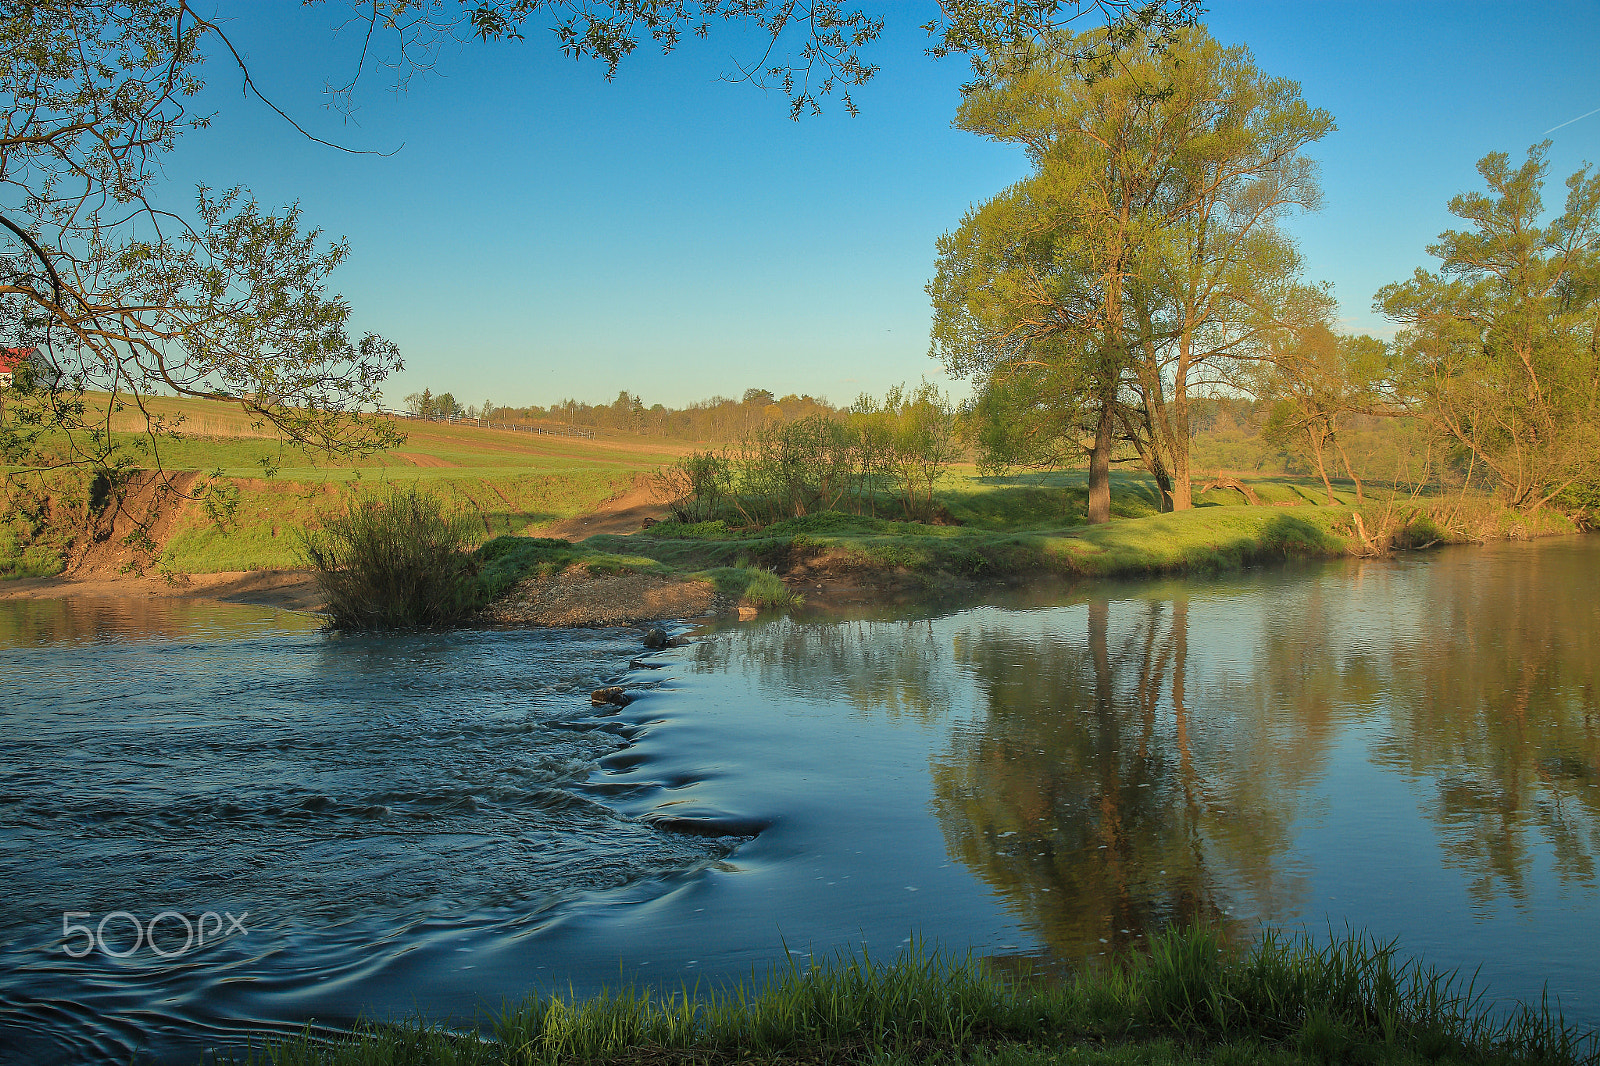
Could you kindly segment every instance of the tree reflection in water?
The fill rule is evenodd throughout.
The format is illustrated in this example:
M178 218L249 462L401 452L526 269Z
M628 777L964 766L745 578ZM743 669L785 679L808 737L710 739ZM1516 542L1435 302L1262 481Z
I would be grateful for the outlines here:
M1476 919L1506 904L1533 915L1553 892L1581 903L1600 890L1600 593L1600 537L1241 574L1227 579L1095 587L1028 610L975 609L917 621L780 622L728 632L694 650L701 670L754 669L765 687L932 727L932 806L950 854L986 882L1057 959L1069 962L1125 946L1172 921L1212 920L1253 932L1258 921L1310 922L1371 921L1395 871L1416 875L1433 862L1460 871ZM1366 895L1334 902L1308 891L1313 875ZM1439 843L1437 853L1419 847L1418 824ZM1296 838L1311 823L1319 827L1315 840Z
M1241 902L1252 916L1275 913L1299 888L1297 877L1278 863L1294 814L1293 795L1252 748L1254 733L1211 708L1197 718L1188 701L1188 596L1179 590L1171 599L1097 600L1071 611L1085 622L1076 640L1062 624L1026 632L982 626L957 636L955 656L984 693L987 712L974 726L953 731L949 751L934 757L934 808L952 853L994 887L1035 930L1056 959L1073 960L1132 945L1168 923L1198 921L1229 925Z
M1387 734L1374 750L1374 760L1418 780L1431 779L1435 801L1425 804L1426 816L1437 825L1446 863L1467 873L1467 890L1480 910L1502 896L1524 910L1530 901L1537 854L1545 853L1562 885L1595 887L1600 844L1600 708L1595 677L1600 669L1600 598L1596 594L1594 537L1586 550L1581 542L1447 555L1436 565L1408 639L1395 644L1384 678L1390 721Z

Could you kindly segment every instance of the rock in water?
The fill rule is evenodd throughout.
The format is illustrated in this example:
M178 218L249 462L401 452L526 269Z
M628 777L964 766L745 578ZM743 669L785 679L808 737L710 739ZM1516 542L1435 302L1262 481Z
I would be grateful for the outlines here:
M656 649L664 648L668 645L670 638L664 630L658 627L653 627L644 635L643 642L645 647Z
M626 706L632 701L632 697L620 686L609 686L594 690L591 694L591 703L596 706L600 706L609 704L621 707Z

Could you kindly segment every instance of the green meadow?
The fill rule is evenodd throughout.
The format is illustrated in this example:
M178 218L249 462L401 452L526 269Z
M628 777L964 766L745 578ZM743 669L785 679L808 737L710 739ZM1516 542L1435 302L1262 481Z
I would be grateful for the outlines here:
M1251 506L1236 488L1214 488L1197 495L1194 510L1162 514L1154 482L1139 473L1113 473L1111 523L1084 525L1087 493L1083 470L981 477L971 464L956 464L935 485L939 519L933 523L833 512L813 513L755 528L731 510L717 520L689 525L668 521L635 532L595 535L561 556L572 561L630 558L659 569L689 572L725 571L722 582L747 586L756 569L785 573L799 566L992 580L1036 573L1093 576L1228 569L1274 559L1329 556L1364 550L1366 533L1387 547L1571 531L1571 524L1555 513L1519 517L1481 497L1451 499L1368 485L1359 502L1352 482L1336 482L1332 506L1319 480L1285 475L1241 475L1260 503ZM553 523L589 514L625 493L637 504L650 501L649 476L691 450L689 444L615 434L589 439L408 420L405 442L392 451L328 463L279 445L235 409L202 401L153 400L149 406L179 422L180 438L162 442L160 465L199 500L167 499L145 562L165 573L211 573L300 567L299 534L387 487L415 485L470 519L477 542L545 535ZM17 577L56 574L81 550L96 521L93 488L82 475L68 470L42 482L7 479L9 523L0 528L0 575ZM528 560L529 573L549 569L549 553L510 546L492 551L495 591L507 590L520 575L513 560ZM893 515L893 504L879 504L879 515Z

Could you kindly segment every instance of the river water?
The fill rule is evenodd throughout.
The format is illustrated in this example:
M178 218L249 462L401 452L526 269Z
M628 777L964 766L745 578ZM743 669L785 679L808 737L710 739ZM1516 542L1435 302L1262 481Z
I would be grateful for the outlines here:
M262 609L145 601L0 601L0 1062L199 1061L207 1048L243 1048L253 1033L417 1014L462 1024L527 992L738 979L781 959L862 948L890 955L912 937L1011 964L1059 968L1132 947L1165 924L1202 918L1251 937L1262 927L1367 930L1443 966L1477 968L1494 997L1558 996L1569 1019L1600 1026L1600 537L1255 570L1214 579L1093 584L823 618L783 618L697 630L683 647L645 654L634 631L481 631L381 637L327 637L309 617ZM626 684L638 698L622 711L595 712L586 693L604 681Z

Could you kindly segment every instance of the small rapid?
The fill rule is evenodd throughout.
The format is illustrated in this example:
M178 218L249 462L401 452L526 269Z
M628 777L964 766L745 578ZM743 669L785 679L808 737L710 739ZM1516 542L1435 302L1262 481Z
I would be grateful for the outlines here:
M330 638L303 616L260 610L80 602L66 609L71 624L52 629L30 604L0 604L0 700L7 709L0 749L0 862L8 879L0 917L0 1059L17 1062L84 1061L194 1048L197 1034L236 1032L242 1020L281 1029L298 993L315 987L317 1006L342 1006L329 990L357 986L450 929L485 923L528 924L574 898L677 875L723 858L737 841L668 832L622 813L582 786L645 728L643 715L599 717L585 696L598 683L655 684L656 675L627 666L638 642L624 631L511 631ZM135 927L166 915L141 943ZM66 950L82 943L96 948L75 959Z

